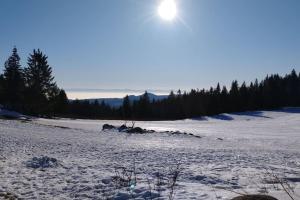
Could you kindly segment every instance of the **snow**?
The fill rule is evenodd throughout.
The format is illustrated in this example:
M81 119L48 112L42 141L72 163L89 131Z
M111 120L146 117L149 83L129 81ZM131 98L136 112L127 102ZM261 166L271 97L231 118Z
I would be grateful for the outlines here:
M165 133L141 134L134 134L120 133L116 131L101 131L104 124L122 125L124 121L53 119L34 119L30 121L8 120L0 120L0 192L9 192L25 199L102 199L106 198L121 199L129 199L133 197L137 199L168 199L169 191L168 184L169 172L180 162L180 174L175 190L175 199L230 199L238 195L233 192L246 193L256 193L268 191L270 195L274 196L280 199L289 199L287 195L279 188L274 187L271 181L270 173L275 174L290 182L296 193L300 196L300 109L294 108L286 108L281 110L223 114L218 116L174 121L136 122L135 126L158 131L180 131L202 136L202 138L189 137L184 135L173 135ZM116 176L117 172L122 175L122 169L126 169L128 173L133 170L137 178L136 184L130 181L128 187L122 188L116 187ZM38 163L39 158L53 158L60 164L53 167L31 167L26 164L33 160ZM159 173L163 183L158 192L156 182Z

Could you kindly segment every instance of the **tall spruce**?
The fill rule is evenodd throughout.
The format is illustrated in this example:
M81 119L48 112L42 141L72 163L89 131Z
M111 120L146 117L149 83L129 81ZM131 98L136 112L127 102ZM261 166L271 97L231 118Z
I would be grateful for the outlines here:
M123 118L126 119L130 119L131 117L131 107L130 100L128 95L126 95L123 100L122 109Z
M66 94L64 90L63 89L59 89L57 94L55 94L55 95L52 101L53 101L54 105L53 108L53 112L56 114L65 114L67 110L68 103L68 99ZM96 108L99 105L97 100L96 100L94 105L95 105Z
M52 69L49 65L47 59L49 58L45 55L39 50L33 50L33 53L29 55L28 62L27 61L28 66L24 69L25 74L26 90L26 97L27 107L31 113L36 114L47 114L51 109L49 105L50 100L54 98L55 95L57 95L58 90L52 74Z
M21 110L23 101L24 84L24 80L23 71L21 67L20 60L16 47L14 47L12 53L12 54L5 63L4 67L3 82L3 96L4 104L8 107L17 110Z
M138 104L137 113L137 117L141 118L139 119L143 119L150 118L151 117L150 108L150 99L147 91L144 91L146 92L142 95L141 96L139 100L138 101L137 106Z

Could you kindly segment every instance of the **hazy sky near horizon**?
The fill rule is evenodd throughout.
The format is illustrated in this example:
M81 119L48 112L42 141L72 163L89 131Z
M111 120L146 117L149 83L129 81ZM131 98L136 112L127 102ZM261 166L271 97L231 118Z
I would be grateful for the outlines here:
M176 0L178 11L178 17L172 22L163 21L157 14L157 7L161 0L28 0L24 1L14 0L0 0L0 62L2 68L14 45L18 48L24 66L28 55L35 48L39 48L49 56L49 63L52 67L59 86L65 88L100 88L104 89L123 88L143 90L148 89L184 89L208 87L217 83L228 84L234 79L241 81L250 81L256 78L263 78L266 74L275 73L284 74L289 73L294 67L299 73L300 67L300 0Z

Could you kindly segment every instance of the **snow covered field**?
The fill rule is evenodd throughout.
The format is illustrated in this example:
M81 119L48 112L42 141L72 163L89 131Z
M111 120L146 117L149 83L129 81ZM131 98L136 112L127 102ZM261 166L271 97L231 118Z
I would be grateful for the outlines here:
M101 131L103 123L122 125L123 121L74 120L68 119L53 120L45 119L35 119L31 121L0 120L0 193L9 192L25 199L126 199L133 197L137 199L156 199L161 192L161 199L167 199L170 192L168 184L169 172L180 163L180 173L175 192L175 199L229 199L238 195L233 192L244 193L253 193L266 192L280 199L290 199L280 188L276 188L271 182L273 173L289 182L297 194L296 198L300 199L300 109L293 108L274 111L251 112L236 114L227 114L206 118L175 121L145 122L136 122L135 126L160 131L180 131L202 136L198 138L186 135L176 135L156 133L141 135L126 134L113 131ZM35 168L28 165L32 158L46 156L57 159L57 166L46 168ZM137 177L137 181L130 184L130 188L117 187L116 177L124 176L122 169L128 172L132 169ZM161 178L162 185L156 184Z

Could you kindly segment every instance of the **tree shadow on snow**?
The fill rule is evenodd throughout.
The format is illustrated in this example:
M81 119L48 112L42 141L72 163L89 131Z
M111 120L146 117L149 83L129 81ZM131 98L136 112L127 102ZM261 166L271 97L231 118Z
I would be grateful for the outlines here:
M243 116L259 117L262 118L269 118L269 119L272 117L264 116L264 112L262 111L248 111L248 112L232 113L232 115Z
M221 120L224 120L229 121L234 120L234 118L228 115L224 114L218 114L220 115L211 116L210 118Z
M289 113L300 114L300 107L285 107L287 108L278 109L280 110L275 110L275 112L280 112Z
M208 121L208 118L205 116L201 117L197 117L191 118L191 120L200 121Z
M192 118L192 120L203 121L207 121L210 119L208 118L220 120L225 120L230 121L234 119L234 118L231 117L231 116L224 114L220 114L218 115L211 116L205 117L207 116L203 117L200 117Z
M192 120L203 121L208 121L209 119L210 118L220 120L231 121L235 119L231 116L229 115L238 116L243 116L256 117L263 118L272 119L272 117L266 116L264 114L265 111L248 111L246 112L240 112L227 114L222 114L206 117L198 117L192 118ZM300 107L287 107L277 110L271 110L274 112L293 113L296 114L300 114Z

